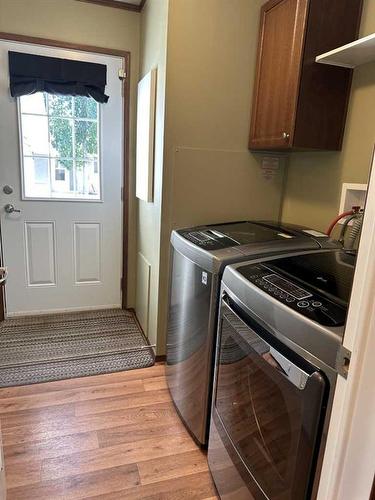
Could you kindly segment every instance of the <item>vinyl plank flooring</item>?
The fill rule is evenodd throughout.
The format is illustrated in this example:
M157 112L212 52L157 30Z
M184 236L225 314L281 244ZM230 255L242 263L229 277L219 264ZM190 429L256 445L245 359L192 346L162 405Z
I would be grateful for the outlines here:
M2 399L10 397L34 395L47 392L48 393L59 391L71 390L77 388L96 386L102 386L108 384L125 383L134 380L144 380L158 378L164 378L165 368L164 364L159 363L152 367L152 371L148 368L118 372L100 375L61 380L50 382L5 388L0 388L0 404Z
M1 426L2 430L10 428L13 428L29 424L34 424L38 423L41 424L50 422L56 420L62 420L68 421L71 417L75 415L75 406L72 404L62 404L58 406L16 411L3 414L0 413Z
M151 391L138 393L126 396L115 397L107 398L105 402L98 400L80 402L76 404L75 411L77 416L96 414L113 410L132 408L151 405L164 402L170 401L170 396L168 390L159 390L155 391Z
M140 485L138 469L136 463L124 466L116 467L68 477L60 481L50 481L40 482L32 485L13 488L8 491L7 500L37 500L78 499L91 498L94 496L110 494L118 495L117 499L126 498L126 490L130 488L134 488Z
M94 400L99 403L102 398L114 397L143 392L144 388L142 380L135 380L123 383L110 384L72 389L55 392L46 392L39 394L23 396L10 397L1 399L0 404L0 414L23 410L33 409L71 403Z
M149 406L129 409L112 411L90 415L78 416L72 415L68 418L65 416L52 418L47 421L37 421L23 425L19 425L15 427L7 427L1 430L4 439L8 445L13 445L32 442L46 439L50 439L77 433L89 431L111 430L121 426L126 429L126 435L122 439L126 439L135 433L146 436L149 429L157 429L161 426L173 425L180 421L172 402L166 402Z
M158 459L147 460L139 463L139 472L142 485L159 482L169 479L174 479L178 477L184 477L202 472L208 472L208 465L205 455L199 449L166 457L161 461Z
M80 451L70 455L59 458L43 460L42 465L42 480L58 479L59 478L74 475L77 469L85 473L106 468L119 466L141 461L152 458L162 458L198 448L190 437L177 435L166 439L159 437L112 446L92 451Z
M151 484L139 487L128 489L122 493L121 492L111 493L103 495L92 496L92 500L182 500L203 500L209 498L217 499L210 475L207 471L189 476L174 479Z
M8 466L7 462L5 459L6 479L6 485L8 490L15 487L24 486L28 486L37 483L41 481L41 462L36 458L29 462L14 464Z
M185 429L175 410L166 386L163 364L149 368L127 372L4 389L0 390L0 418L4 447L8 500L58 499L137 500L212 500L216 498L215 491L208 469L206 455L199 449Z
M167 440L172 436L179 434L184 434L185 436L187 432L181 422L177 421L173 422L160 421L156 421L136 424L131 426L123 426L115 427L99 430L97 433L100 447L114 446L118 444L124 443L156 437Z
M151 391L163 389L167 389L167 384L165 376L159 376L161 377L156 377L152 378L144 379L143 383L146 391Z
M98 437L96 432L88 432L84 433L77 433L57 438L48 439L21 444L9 445L4 445L4 457L9 467L13 464L16 463L34 460L43 460L53 458L61 457L75 453L78 448L79 452L99 449L99 444Z

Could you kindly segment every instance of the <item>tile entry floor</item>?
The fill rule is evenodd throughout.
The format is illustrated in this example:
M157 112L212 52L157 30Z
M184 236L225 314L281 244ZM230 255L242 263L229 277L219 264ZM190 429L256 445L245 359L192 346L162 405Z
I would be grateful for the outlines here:
M79 499L116 500L121 499L164 500L212 500L217 498L208 469L206 455L198 448L178 418L167 390L163 363L150 368L40 384L0 389L0 417L4 449L8 500L59 499Z

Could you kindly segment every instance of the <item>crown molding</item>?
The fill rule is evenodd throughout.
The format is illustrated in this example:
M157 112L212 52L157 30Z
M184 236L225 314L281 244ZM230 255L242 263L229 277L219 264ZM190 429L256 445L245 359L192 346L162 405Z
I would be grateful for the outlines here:
M146 0L142 0L139 5L135 5L130 3L125 2L121 2L114 0L76 0L82 2L95 4L107 7L109 7L136 12L141 12L146 2Z

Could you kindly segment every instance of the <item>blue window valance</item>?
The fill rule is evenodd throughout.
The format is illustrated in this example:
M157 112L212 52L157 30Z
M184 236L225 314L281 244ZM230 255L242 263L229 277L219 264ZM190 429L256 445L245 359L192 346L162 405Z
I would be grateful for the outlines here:
M98 103L106 103L109 98L105 93L105 89L107 76L107 66L95 63L42 56L24 53L13 52L9 51L10 92L13 97L32 94L38 92L46 92L52 94L93 97Z

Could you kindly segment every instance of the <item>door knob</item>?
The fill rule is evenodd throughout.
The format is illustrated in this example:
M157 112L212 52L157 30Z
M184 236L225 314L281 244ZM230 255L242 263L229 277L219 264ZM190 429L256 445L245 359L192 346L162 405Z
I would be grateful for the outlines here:
M20 213L22 211L20 210L15 208L13 204L6 204L4 207L5 212L9 214L13 213L14 212Z
M282 136L284 140L289 140L290 136L290 134L286 132L283 132Z

